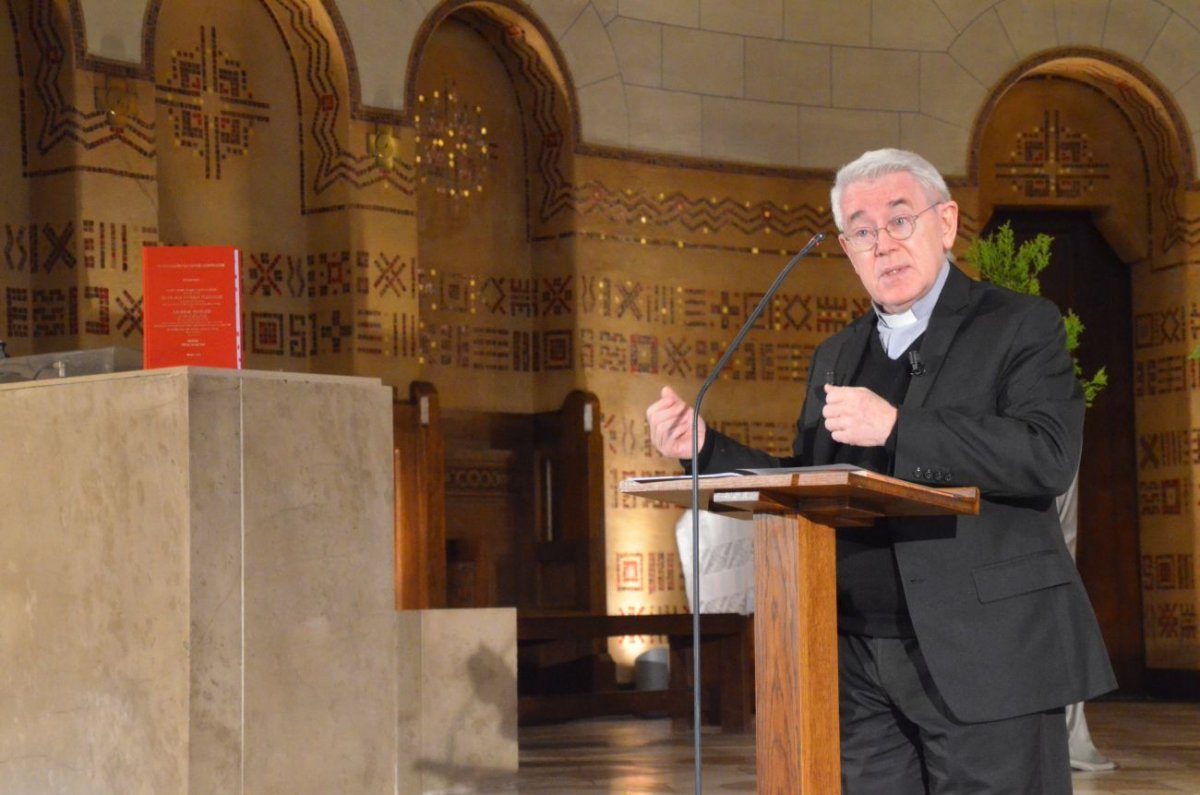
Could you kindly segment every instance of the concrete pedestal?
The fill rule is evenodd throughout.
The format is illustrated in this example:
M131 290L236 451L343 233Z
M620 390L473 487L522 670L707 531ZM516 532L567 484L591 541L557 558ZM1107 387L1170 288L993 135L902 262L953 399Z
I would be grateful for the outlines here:
M398 614L400 658L399 695L400 736L397 763L408 788L401 792L424 793L514 793L518 763L516 665L516 610L509 608L406 611Z
M182 368L0 386L0 792L107 795L213 793L224 795L389 795L429 791L409 761L413 728L428 721L399 699L423 646L400 643L401 618L394 612L391 390L369 379Z

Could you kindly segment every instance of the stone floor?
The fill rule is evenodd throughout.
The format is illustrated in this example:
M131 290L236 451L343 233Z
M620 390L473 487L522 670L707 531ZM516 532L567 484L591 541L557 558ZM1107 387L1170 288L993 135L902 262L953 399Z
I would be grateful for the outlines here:
M666 719L610 719L521 728L519 793L601 793L650 795L694 792L692 737L691 730L674 730ZM1090 703L1085 713L1098 748L1121 765L1113 772L1074 774L1075 795L1165 795L1173 792L1200 795L1200 703L1114 702ZM703 790L706 794L755 792L754 734L728 734L706 730L703 736Z

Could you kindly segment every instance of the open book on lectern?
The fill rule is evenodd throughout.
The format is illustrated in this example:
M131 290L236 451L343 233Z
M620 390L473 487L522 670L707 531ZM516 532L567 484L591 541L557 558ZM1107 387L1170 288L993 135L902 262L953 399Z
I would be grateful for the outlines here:
M858 466L842 463L833 464L791 467L759 468L745 468L716 473L705 473L698 476L701 480L725 478L741 476L782 475L800 473L843 471L863 472L868 471ZM691 475L683 474L677 475L634 477L628 480L638 483L647 483L661 481L690 479Z

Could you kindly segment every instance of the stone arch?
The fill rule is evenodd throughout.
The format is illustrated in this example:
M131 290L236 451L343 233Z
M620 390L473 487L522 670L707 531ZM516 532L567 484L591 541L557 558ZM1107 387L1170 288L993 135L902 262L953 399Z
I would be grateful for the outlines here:
M444 300L422 301L421 318L426 328L495 341L507 352L489 364L471 354L450 357L447 344L466 345L462 340L438 339L429 354L429 374L454 408L526 413L556 406L575 384L574 363L560 344L576 319L570 292L573 279L574 148L578 134L569 77L541 24L519 13L515 5L493 2L447 2L427 19L414 47L406 89L406 115L413 131L419 261L433 282L428 288ZM541 288L567 291L546 304L538 295ZM494 388L467 388L468 383L491 383ZM447 298L465 290L470 301ZM449 388L461 380L464 389Z
M414 39L406 75L404 108L410 116L415 102L417 69L429 40L439 25L452 16L474 19L478 25L503 29L509 41L505 47L509 53L506 59L510 67L519 70L538 91L554 90L559 97L551 97L550 101L564 103L570 141L577 144L580 139L578 101L565 56L558 47L556 40L541 20L529 13L527 9L513 0L447 0L426 17ZM539 106L546 101L539 98L534 106Z
M1121 115L1140 143L1145 184L1148 194L1146 222L1130 223L1134 212L1131 199L1116 211L1097 215L1097 224L1116 251L1129 263L1148 261L1159 267L1184 255L1187 223L1183 216L1184 191L1195 184L1195 155L1185 118L1172 96L1161 83L1139 65L1112 52L1085 48L1071 48L1040 53L1015 67L993 88L977 115L971 132L967 184L981 185L988 180L981 172L984 138L1004 97L1017 85L1035 79L1068 80L1102 94ZM991 213L987 191L981 189L978 215L983 220Z
M155 88L160 192L160 232L164 242L213 245L226 241L248 248L256 245L269 250L301 237L295 227L299 201L293 186L300 155L293 131L302 121L297 102L296 69L285 41L266 3L247 3L239 15L222 15L204 0L155 0L156 46L151 63L158 80Z
M313 174L304 167L311 159L311 116L298 71L305 67L279 20L277 5L267 1L241 4L235 14L208 0L153 0L154 48L149 62L155 78L153 110L156 118L158 187L158 232L162 243L173 245L234 245L243 251L243 305L246 322L245 364L253 369L336 370L333 362L313 366L319 345L298 327L301 318L312 318L325 308L309 291L321 277L320 269L304 267L311 249L323 240L311 234L312 222L304 217L306 201L311 204Z
M394 173L389 166L382 175L376 170L380 155L367 140L373 124L388 137L393 134L392 126L401 120L398 112L365 107L362 101L357 62L350 35L334 0L258 0L256 4L271 16L277 37L282 40L291 60L294 91L302 116L296 134L301 143L301 197L304 215L345 211L351 207L394 212L393 202L379 200L370 188L385 183L403 194L411 192L406 161ZM164 0L149 0L147 11L147 52L154 53L161 26L158 20Z
M422 101L416 82L433 36L450 21L467 26L492 51L513 86L522 121L521 145L528 167L524 213L527 217L526 236L531 240L552 238L570 232L574 197L574 153L580 142L579 112L571 75L553 37L542 22L513 0L449 0L427 17L414 41L405 86L405 113L411 124Z

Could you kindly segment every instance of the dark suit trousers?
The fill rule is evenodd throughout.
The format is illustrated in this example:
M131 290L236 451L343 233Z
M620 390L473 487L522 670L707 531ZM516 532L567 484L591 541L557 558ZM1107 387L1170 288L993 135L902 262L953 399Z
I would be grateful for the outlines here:
M1072 791L1065 720L1062 709L986 723L966 724L955 719L939 695L914 639L876 638L839 634L839 693L843 795L1069 795Z

